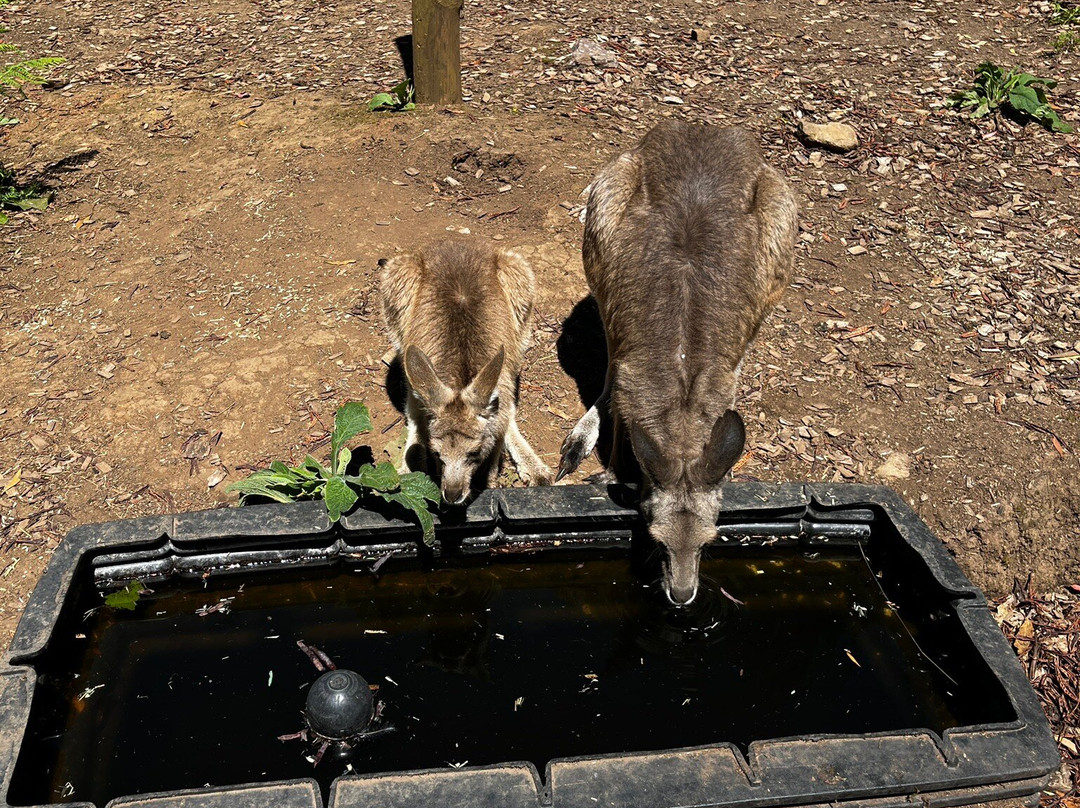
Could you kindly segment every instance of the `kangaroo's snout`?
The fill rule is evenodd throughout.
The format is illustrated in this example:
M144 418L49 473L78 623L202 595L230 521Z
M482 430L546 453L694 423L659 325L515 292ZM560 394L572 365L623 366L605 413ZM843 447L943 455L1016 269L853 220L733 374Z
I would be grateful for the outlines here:
M672 552L669 547L664 565L663 589L668 599L674 606L689 606L698 595L700 555L696 550L688 552Z
M679 606L689 606L696 599L698 591L696 586L687 590L676 590L673 588L665 587L665 594L672 605Z
M459 480L448 481L444 476L441 488L442 497L445 503L453 505L460 505L464 503L468 496L470 489L468 482Z

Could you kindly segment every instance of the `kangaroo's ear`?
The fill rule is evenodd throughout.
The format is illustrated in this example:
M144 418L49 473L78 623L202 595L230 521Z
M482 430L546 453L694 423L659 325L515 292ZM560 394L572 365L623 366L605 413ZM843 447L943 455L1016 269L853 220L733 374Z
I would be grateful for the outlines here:
M424 351L414 345L408 345L404 353L404 371L410 387L426 406L433 410L438 410L449 402L453 396L451 389L440 380L430 359Z
M660 445L636 422L632 422L630 428L630 441L637 461L652 483L664 488L674 482L677 470L672 460L666 456Z
M473 406L478 409L485 409L492 414L498 410L499 403L498 392L498 384L505 361L505 346L500 346L499 350L484 366L465 389L463 397Z
M719 484L735 464L743 453L746 436L744 422L735 410L727 410L713 425L709 439L706 444L702 457L695 470L695 481L704 486L713 486Z

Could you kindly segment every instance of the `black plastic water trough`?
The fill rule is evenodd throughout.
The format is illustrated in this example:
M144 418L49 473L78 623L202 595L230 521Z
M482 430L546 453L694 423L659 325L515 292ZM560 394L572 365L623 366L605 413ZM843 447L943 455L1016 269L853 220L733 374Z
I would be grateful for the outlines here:
M432 806L673 808L677 806L958 805L1037 795L1060 760L1045 719L1015 656L991 618L985 600L911 508L888 489L864 486L729 484L718 526L719 540L703 564L703 597L688 610L668 609L655 584L658 557L623 489L583 486L487 491L458 519L439 523L435 551L418 546L418 528L393 516L359 510L332 527L320 503L224 509L79 527L60 544L26 609L0 671L0 801L5 807L50 804L160 808L425 808ZM305 697L319 674L297 647L298 639L365 677L331 682L330 701L367 679L376 698L362 701L363 737L310 754L303 740L278 740L300 730ZM136 578L150 589L130 613L102 607L102 595Z

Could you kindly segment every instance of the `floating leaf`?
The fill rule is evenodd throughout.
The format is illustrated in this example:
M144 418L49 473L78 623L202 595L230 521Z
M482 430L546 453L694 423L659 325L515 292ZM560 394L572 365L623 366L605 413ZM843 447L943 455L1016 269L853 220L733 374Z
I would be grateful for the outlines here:
M111 608L131 611L135 609L141 594L144 590L142 583L136 579L132 579L124 588L110 594L105 597L105 604Z

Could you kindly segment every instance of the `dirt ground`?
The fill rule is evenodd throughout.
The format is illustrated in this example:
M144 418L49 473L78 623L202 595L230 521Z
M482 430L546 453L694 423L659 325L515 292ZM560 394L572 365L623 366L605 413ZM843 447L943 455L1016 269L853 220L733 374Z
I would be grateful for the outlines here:
M582 192L598 168L664 116L746 126L758 135L768 159L789 177L801 202L801 231L794 282L745 363L740 408L748 421L750 455L739 475L751 479L887 482L903 493L989 595L1004 595L1018 578L1041 591L1080 581L1080 236L1080 139L999 118L973 124L941 105L984 58L1062 80L1051 96L1063 116L1080 124L1080 57L1052 50L1048 4L966 0L871 2L586 2L567 7L466 2L463 19L465 105L399 114L369 114L365 102L403 76L395 38L409 32L409 6L404 0L279 2L275 0L58 0L12 4L1 14L28 53L66 57L53 82L17 105L22 124L4 130L3 160L24 178L43 177L57 193L47 212L20 214L0 234L0 644L6 646L28 595L61 536L78 523L231 504L224 487L253 467L322 450L335 406L364 399L375 414L374 449L394 446L401 428L384 389L386 340L373 288L377 259L458 230L521 247L538 274L536 337L523 374L521 430L550 464L583 406L573 377L598 349L587 329L563 329L587 314L580 254ZM844 120L858 130L862 145L844 156L817 149L797 137L797 120ZM580 36L596 39L618 59L607 67L575 66L566 55Z

